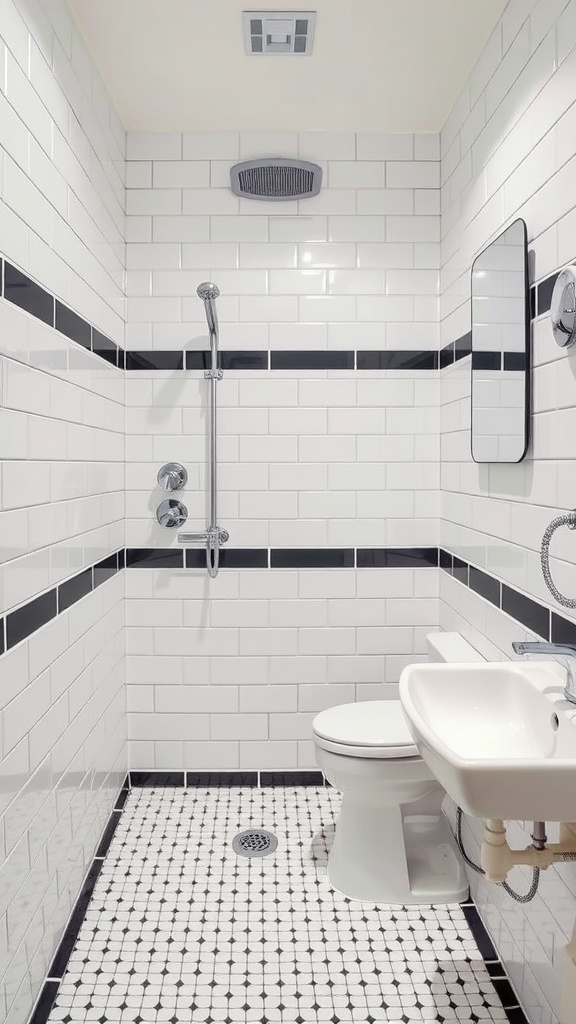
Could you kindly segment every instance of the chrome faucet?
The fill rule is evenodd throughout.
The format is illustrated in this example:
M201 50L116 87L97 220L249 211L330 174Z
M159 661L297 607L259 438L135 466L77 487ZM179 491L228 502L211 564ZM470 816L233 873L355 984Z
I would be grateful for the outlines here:
M576 645L537 641L539 642L513 642L512 647L515 653L521 655L541 655L556 659L566 668L567 678L563 696L570 702L576 705Z

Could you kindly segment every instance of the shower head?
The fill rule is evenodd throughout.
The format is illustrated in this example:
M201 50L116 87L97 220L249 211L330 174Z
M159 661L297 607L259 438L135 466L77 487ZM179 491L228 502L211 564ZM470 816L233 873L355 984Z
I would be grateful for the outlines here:
M219 288L214 284L210 282L202 282L197 289L197 294L204 302L218 298L220 294Z

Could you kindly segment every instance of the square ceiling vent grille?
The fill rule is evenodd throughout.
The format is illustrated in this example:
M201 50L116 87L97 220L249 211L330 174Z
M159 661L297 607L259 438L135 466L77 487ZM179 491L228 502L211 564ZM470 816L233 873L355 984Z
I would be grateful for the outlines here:
M316 16L316 12L254 11L244 11L243 19L245 50L248 55L295 54L310 54L312 50Z

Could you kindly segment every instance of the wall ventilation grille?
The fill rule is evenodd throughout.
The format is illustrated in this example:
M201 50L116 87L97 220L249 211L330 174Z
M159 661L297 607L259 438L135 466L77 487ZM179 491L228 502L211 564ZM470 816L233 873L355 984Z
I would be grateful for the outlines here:
M250 55L267 55L288 54L309 55L312 51L316 12L244 11L243 18L245 52Z
M320 191L322 180L322 170L318 165L305 161L292 160L287 158L275 158L247 161L234 165L230 171L232 192L238 196L255 199L265 199L271 201L284 201L307 198L317 195Z

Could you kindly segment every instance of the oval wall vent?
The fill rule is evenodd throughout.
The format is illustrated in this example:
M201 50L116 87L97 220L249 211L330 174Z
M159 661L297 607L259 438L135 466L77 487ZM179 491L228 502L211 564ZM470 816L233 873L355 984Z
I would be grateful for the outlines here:
M271 158L246 161L235 165L230 169L231 189L235 195L253 199L263 199L271 201L284 201L314 197L320 192L322 180L322 168L313 163L285 158Z

